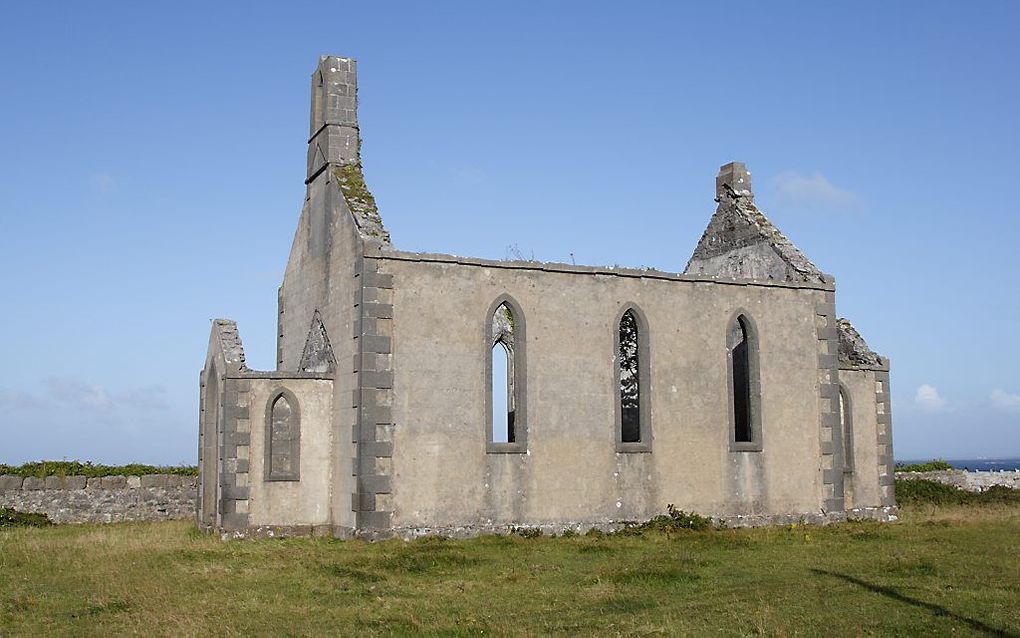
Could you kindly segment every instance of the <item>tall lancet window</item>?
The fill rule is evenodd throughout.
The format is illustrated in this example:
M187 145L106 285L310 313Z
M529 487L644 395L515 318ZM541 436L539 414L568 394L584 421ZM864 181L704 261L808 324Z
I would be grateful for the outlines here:
M852 410L850 399L845 387L840 384L839 391L839 412L841 429L843 440L844 473L852 473L854 469L853 435Z
M515 303L508 298L503 298L494 307L487 323L488 379L487 387L488 451L493 452L520 452L525 450L526 427L524 422L525 390L524 351L525 345L523 315Z
M761 409L757 333L751 320L745 314L738 314L731 323L727 338L729 378L731 402L731 442L733 449L748 451L761 450Z
M265 448L265 480L270 481L299 481L300 457L300 417L296 398L286 389L274 395L270 402L267 410Z
M615 327L615 352L616 434L617 450L623 452L650 452L651 435L649 407L649 377L650 373L647 323L636 306L628 306L618 317Z
M633 310L627 309L619 321L619 394L621 421L621 440L625 443L634 443L641 442L641 420L640 398L642 382L639 365L639 332L638 323Z

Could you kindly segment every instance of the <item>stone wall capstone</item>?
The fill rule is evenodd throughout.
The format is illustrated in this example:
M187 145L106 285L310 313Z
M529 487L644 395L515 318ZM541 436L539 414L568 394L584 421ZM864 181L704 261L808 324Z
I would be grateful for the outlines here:
M134 521L157 521L195 518L195 509L197 477L157 474L158 475L89 477L76 476L36 478L7 475L0 476L0 508L12 508L21 512L46 514L55 523L104 523Z
M1016 489L1020 489L1020 470L1010 471L977 471L955 470L944 470L942 471L918 472L896 472L896 479L901 480L928 480L953 486L970 492L982 492L993 486L999 485Z

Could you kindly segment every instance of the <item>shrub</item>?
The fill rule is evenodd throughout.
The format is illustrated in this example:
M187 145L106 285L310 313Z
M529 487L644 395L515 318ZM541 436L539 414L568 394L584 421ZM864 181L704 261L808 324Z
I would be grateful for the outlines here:
M528 527L519 527L515 526L510 529L510 534L526 538L538 538L544 534L540 528Z
M924 472L950 470L954 469L947 461L940 459L935 459L924 463L906 464L898 464L895 468L895 472Z
M40 461L27 463L19 466L0 464L0 475L15 475L24 477L73 476L99 477L106 476L140 476L150 474L167 474L187 476L198 476L197 466L155 466L140 464L131 464L116 466L94 464L90 461L83 462L77 461Z
M0 508L0 528L11 527L41 527L53 524L46 514L19 512L10 508Z
M689 530L698 531L715 527L715 523L712 518L676 509L673 504L667 504L667 514L656 516L642 524L630 524L621 531L625 533L634 533L639 534L645 531L655 531L667 533Z
M921 505L971 505L994 504L1013 504L1020 505L1020 490L1002 486L994 486L982 492L971 492L938 482L922 479L905 479L896 481L896 494L897 500L900 504Z

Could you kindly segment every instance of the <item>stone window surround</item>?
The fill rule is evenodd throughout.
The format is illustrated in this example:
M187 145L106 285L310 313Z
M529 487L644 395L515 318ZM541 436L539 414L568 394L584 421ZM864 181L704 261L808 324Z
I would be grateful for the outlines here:
M265 430L264 465L263 469L264 481L269 482L300 481L301 421L301 415L300 405L295 394L285 387L279 386L270 392L265 411ZM292 471L285 474L272 472L272 414L273 406L280 397L285 398L290 406L295 421L294 426L298 435L294 441L296 453L292 460Z
M635 303L629 302L624 304L616 315L612 325L614 336L612 382L614 401L614 438L616 451L620 453L652 453L651 403L649 389L651 385L650 342L648 322L644 314ZM620 344L619 329L621 320L628 310L632 313L637 323L638 340L639 410L640 441L634 442L623 442L622 437L622 410L619 387L620 383Z
M727 403L729 452L761 452L763 448L763 441L760 360L760 334L754 321L747 310L739 308L731 316L726 325L726 335L727 379L728 399ZM748 357L748 371L750 390L751 442L736 442L736 420L734 400L733 347L737 344L729 343L729 336L733 326L740 318L744 319L746 333Z
M527 453L527 338L525 317L520 305L511 295L504 293L497 297L484 316L483 333L484 368L483 391L484 399L483 403L484 419L486 426L486 453L495 454ZM492 318L497 309L503 304L507 305L513 315L514 325L513 379L515 395L515 442L493 442L492 401L492 351L495 344L492 340Z

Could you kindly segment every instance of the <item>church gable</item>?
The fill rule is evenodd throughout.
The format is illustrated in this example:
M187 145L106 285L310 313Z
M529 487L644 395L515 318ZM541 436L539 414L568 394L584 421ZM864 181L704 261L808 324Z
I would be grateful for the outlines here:
M333 373L336 368L336 360L324 325L319 312L315 311L299 365L299 372L320 372Z
M718 207L685 269L685 274L717 276L749 279L825 283L825 275L788 239L780 232L754 203L750 174L743 163L733 162L722 167L716 181L716 199Z
M838 351L839 363L841 368L863 368L867 369L879 367L883 365L882 357L870 349L861 335L847 319L840 317L837 321L839 342Z

